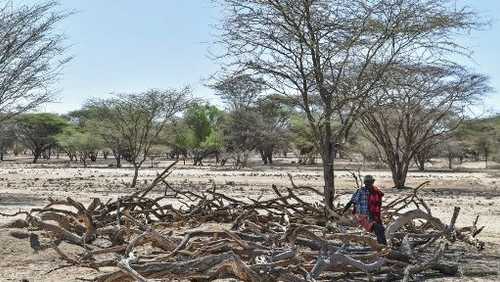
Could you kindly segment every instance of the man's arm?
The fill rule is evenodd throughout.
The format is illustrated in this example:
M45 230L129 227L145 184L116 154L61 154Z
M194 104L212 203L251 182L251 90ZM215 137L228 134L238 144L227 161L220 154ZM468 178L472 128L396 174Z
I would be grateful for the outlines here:
M355 204L358 199L359 195L359 188L352 196L350 200L346 205L343 210L342 213L343 214L350 208L352 204Z
M350 208L353 203L352 201L349 201L345 206L342 212L343 215L349 208Z

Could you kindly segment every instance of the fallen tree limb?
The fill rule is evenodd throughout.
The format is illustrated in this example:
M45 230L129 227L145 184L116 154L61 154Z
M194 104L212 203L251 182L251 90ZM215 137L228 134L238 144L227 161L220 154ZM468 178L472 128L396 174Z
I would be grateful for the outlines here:
M446 245L463 242L481 249L485 245L476 237L485 227L477 228L478 217L469 227L456 227L460 209L454 209L450 224L446 225L438 218L433 216L429 207L418 195L419 187L391 202L383 208L388 246L379 245L373 235L359 228L352 217L342 215L339 209L328 209L321 204L308 202L302 193L318 194L312 187L296 185L290 175L292 188L273 186L267 199L239 199L218 190L215 185L204 191L190 191L191 187L173 187L164 180L171 173L172 164L156 177L152 184L132 194L105 202L94 198L88 206L70 198L59 200L53 199L44 207L9 215L25 215L27 219L19 219L3 228L20 228L28 230L11 232L12 236L33 242L32 247L38 251L45 250L45 246L37 238L49 238L50 245L65 263L62 267L74 266L96 268L113 266L115 271L96 276L95 281L128 281L181 280L204 281L220 278L232 278L244 281L330 281L344 275L370 280L395 278L408 281L420 273L455 275L458 271L456 264L440 262L440 258L448 252ZM61 241L81 247L81 253L66 252ZM155 186L161 184L166 185L163 196L150 197ZM175 197L179 204L163 203ZM416 209L400 213L413 204Z

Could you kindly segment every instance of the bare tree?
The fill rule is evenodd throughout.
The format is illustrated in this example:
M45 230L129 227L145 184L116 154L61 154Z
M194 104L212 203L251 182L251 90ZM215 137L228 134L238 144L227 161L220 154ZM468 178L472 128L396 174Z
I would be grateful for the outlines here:
M64 56L66 49L63 45L63 35L57 32L56 25L69 14L56 11L57 3L53 1L31 5L25 4L18 6L12 1L0 1L0 114L0 122L19 114L33 109L44 103L52 101L54 91L52 86L59 76L61 69L71 58Z
M158 138L160 133L169 122L171 122L175 115L184 110L191 103L191 91L188 87L180 90L149 90L145 92L136 94L121 94L109 99L90 101L88 107L92 107L96 111L98 120L95 121L95 127L104 140L119 141L121 148L118 148L122 157L133 165L134 169L134 174L131 186L135 187L137 183L138 172L143 163L146 161L152 146Z
M298 108L306 115L322 157L324 180L324 199L327 207L333 207L334 187L334 163L336 144L342 144L355 121L362 115L371 93L380 87L381 79L392 65L436 53L457 50L457 45L449 38L452 32L475 27L476 23L474 14L465 9L455 9L448 1L412 0L348 0L218 0L224 9L225 17L221 24L219 44L225 47L225 52L219 58L229 67L264 79L269 88L294 100Z
M422 66L404 65L391 71L381 94L385 97L384 104L370 110L360 119L365 131L371 133L367 136L375 146L376 145L383 160L391 170L394 186L398 188L404 188L408 170L413 159L433 144L442 140L441 138L457 127L459 121L456 117L464 117L467 112L467 107L471 105L483 94L489 90L486 77L475 74L471 74L462 68L456 66L452 67Z

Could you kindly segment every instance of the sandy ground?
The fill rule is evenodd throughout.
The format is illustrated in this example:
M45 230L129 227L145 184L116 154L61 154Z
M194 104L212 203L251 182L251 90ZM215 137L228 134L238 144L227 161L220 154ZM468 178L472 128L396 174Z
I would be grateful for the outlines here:
M26 160L0 162L0 212L8 213L45 205L49 197L56 198L72 197L87 204L94 196L102 199L113 198L132 192L127 186L134 172L128 168L109 168L103 163L86 168L60 161L43 162L39 164L31 164ZM455 172L434 168L428 172L410 172L407 185L414 186L429 180L430 184L422 190L421 194L431 207L434 214L446 222L450 219L454 205L462 208L457 225L462 226L471 224L476 215L480 215L479 224L487 226L479 237L487 243L487 250L482 254L468 253L463 256L472 256L477 264L485 264L500 271L500 170L479 170L480 164L469 164L466 171ZM221 191L237 198L269 196L272 183L282 187L289 186L288 173L292 175L296 183L312 186L321 189L322 173L320 167L301 167L291 164L269 167L257 166L252 168L235 171L229 167L225 168L211 166L197 167L179 164L168 180L172 185L201 191L215 184ZM96 271L77 268L67 268L48 273L62 263L55 252L49 251L34 254L27 240L19 240L8 236L9 229L0 229L0 281L20 281L25 278L31 281L77 281L79 277L90 277ZM345 202L354 189L355 184L349 172L341 169L345 164L339 163L339 170L335 176L339 194L343 194L338 204ZM402 193L391 188L391 179L388 171L376 170L362 170L367 174L373 174L386 194L385 201L389 201ZM144 185L151 181L169 162L160 162L159 167L143 169L140 174L140 183ZM319 201L320 199L310 195L301 195L312 201ZM485 278L491 281L500 281L500 276ZM9 222L11 218L0 217L0 223ZM472 278L463 278L464 282Z

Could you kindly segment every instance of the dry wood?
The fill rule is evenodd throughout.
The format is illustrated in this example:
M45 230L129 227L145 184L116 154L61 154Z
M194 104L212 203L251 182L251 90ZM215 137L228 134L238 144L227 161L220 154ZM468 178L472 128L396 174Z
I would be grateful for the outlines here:
M32 230L52 239L48 246L54 249L65 263L60 268L70 266L90 267L96 269L107 266L115 266L117 271L97 276L94 281L144 281L185 279L195 281L204 281L219 278L234 278L246 281L328 281L341 274L364 275L368 279L388 279L392 278L410 280L415 274L424 273L451 275L457 274L457 265L441 263L439 259L447 252L446 244L464 242L480 249L485 246L476 236L484 229L477 227L478 217L471 226L456 228L459 209L455 209L450 224L446 225L438 218L432 216L430 208L418 195L420 186L383 207L388 246L379 245L372 234L368 234L356 226L350 216L342 216L339 209L327 209L320 203L310 203L298 196L297 191L313 193L312 187L294 185L291 175L292 188L271 187L275 196L268 199L236 199L218 191L215 186L203 192L192 192L188 187L174 188L165 181L172 166L162 172L151 185L128 196L104 203L94 198L88 207L70 198L63 200L50 199L50 203L44 208L18 212L7 216L26 215L26 219L7 224L4 228L29 228L28 232L10 232L15 238L32 240L36 234ZM62 241L84 248L80 254L68 254L60 244ZM165 185L164 196L154 198L148 196L159 183ZM168 197L185 204L178 208L161 201ZM402 213L412 204L418 208ZM37 249L44 250L36 236Z

